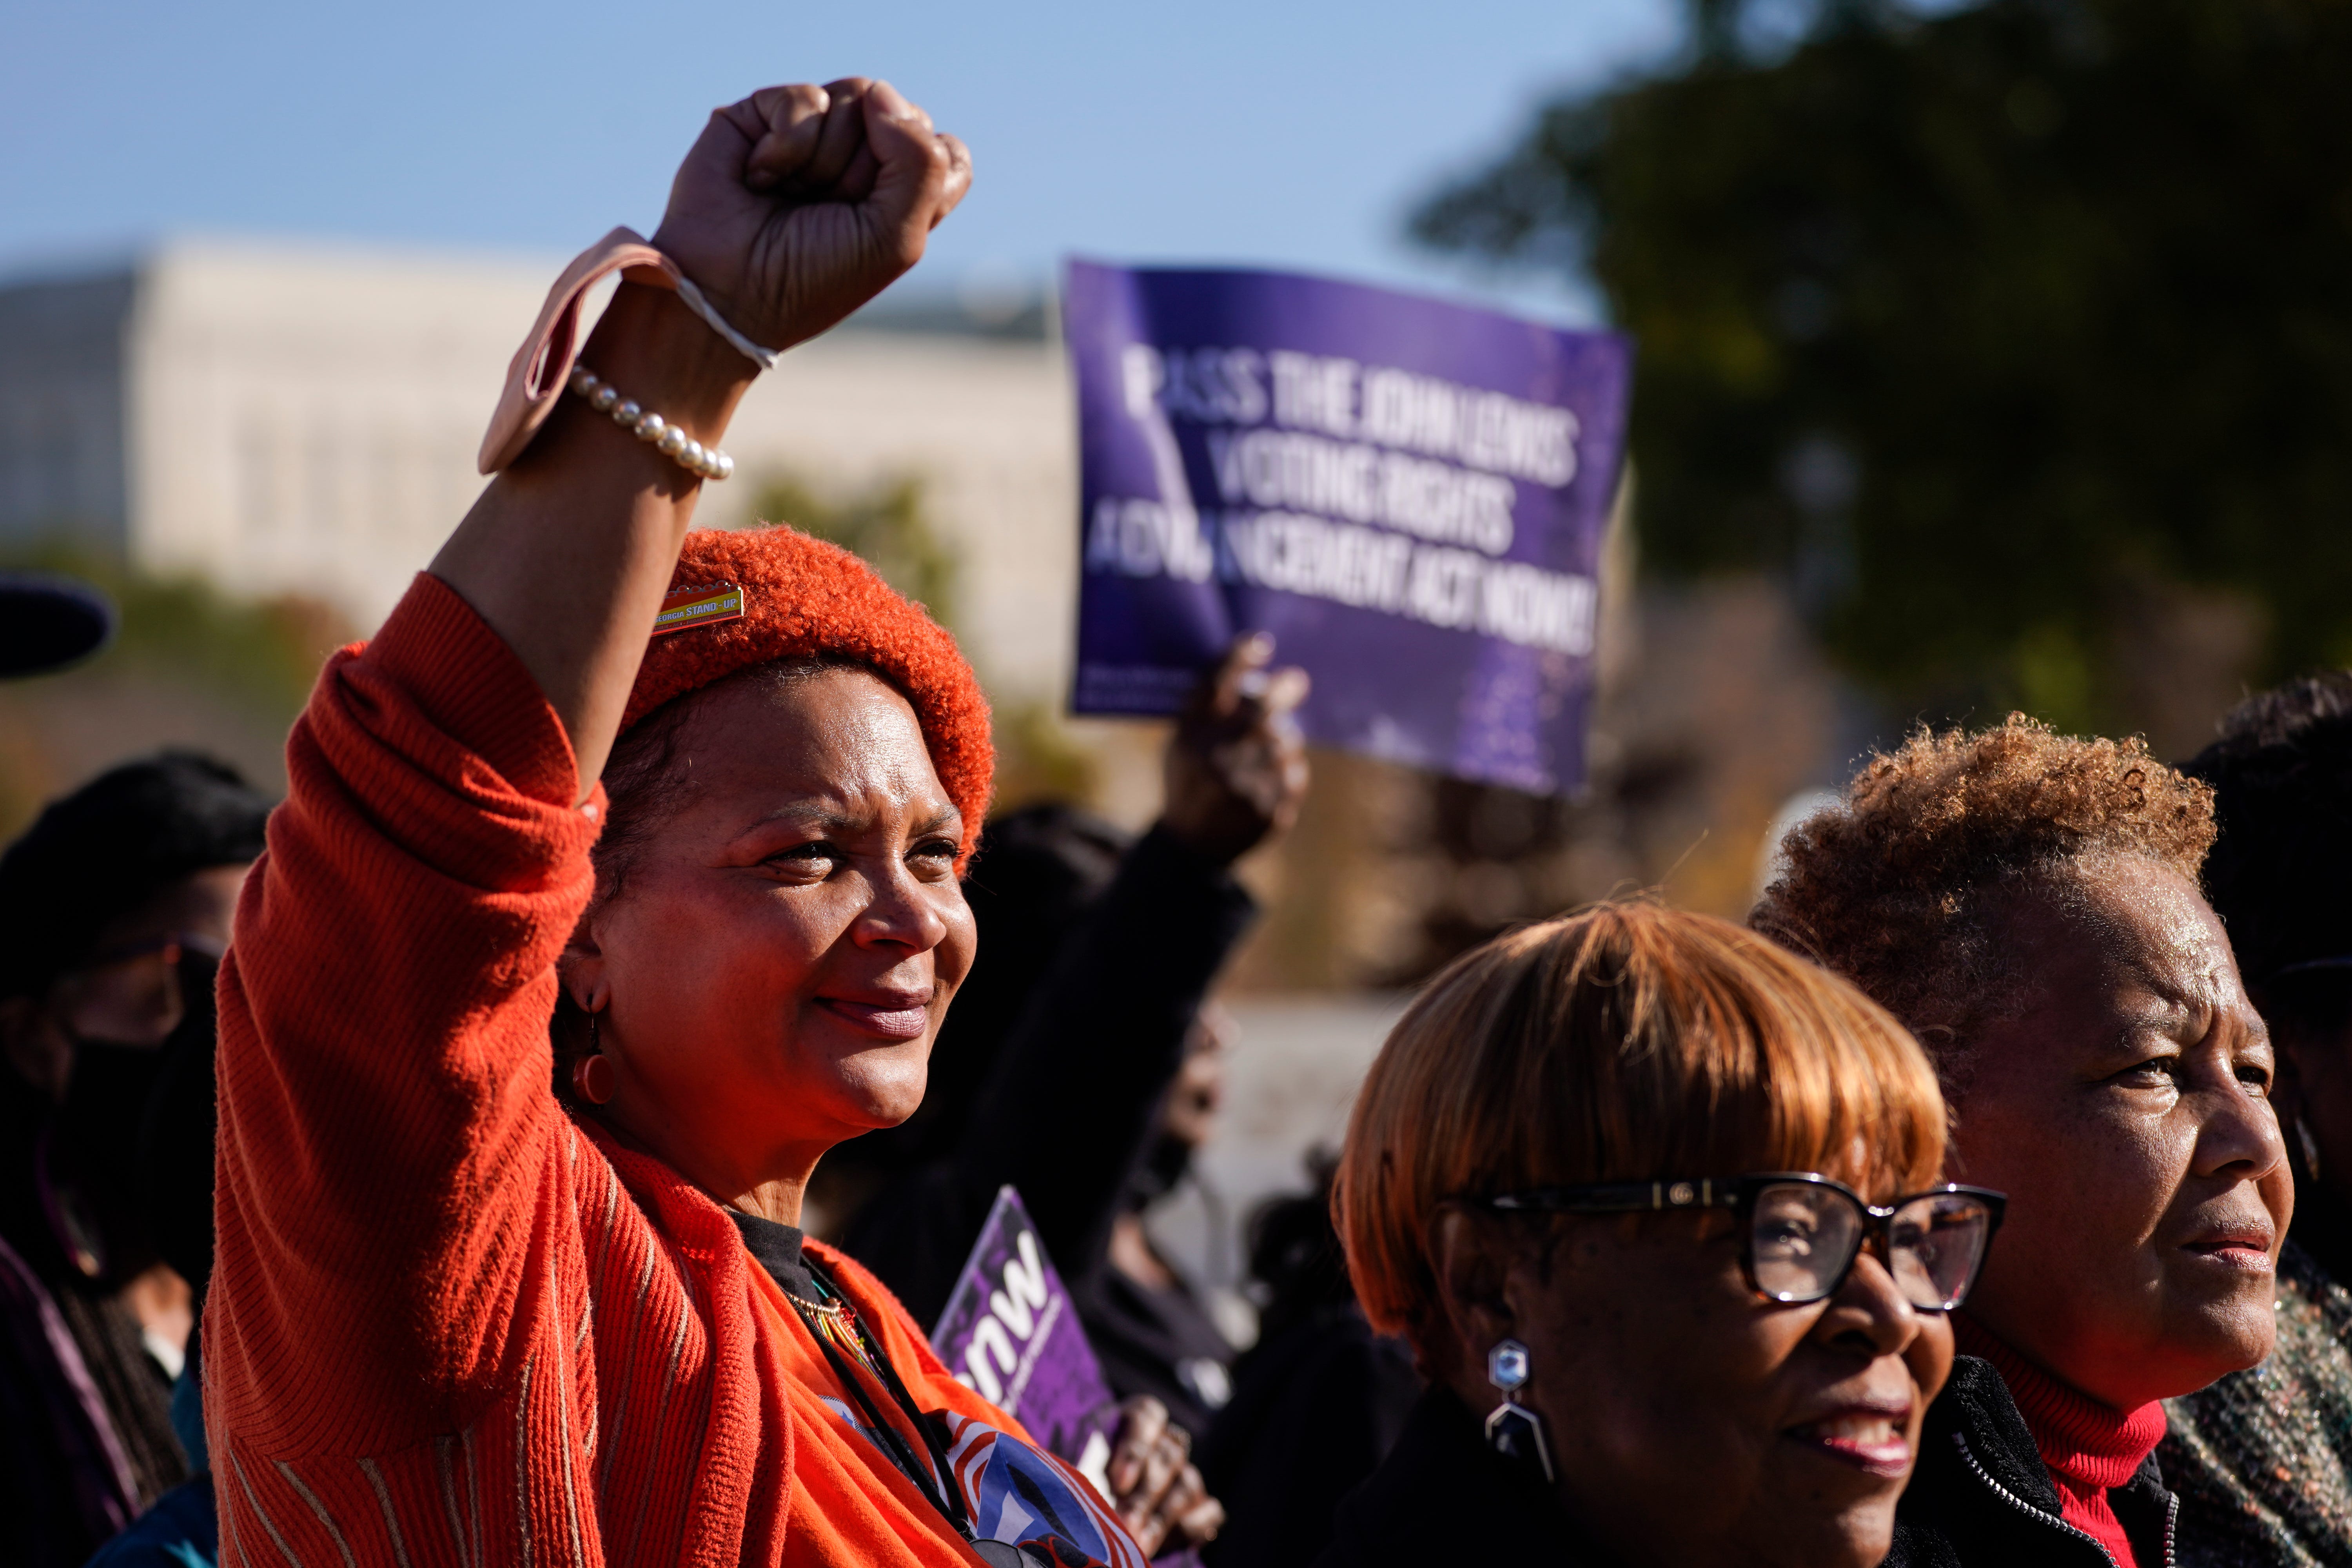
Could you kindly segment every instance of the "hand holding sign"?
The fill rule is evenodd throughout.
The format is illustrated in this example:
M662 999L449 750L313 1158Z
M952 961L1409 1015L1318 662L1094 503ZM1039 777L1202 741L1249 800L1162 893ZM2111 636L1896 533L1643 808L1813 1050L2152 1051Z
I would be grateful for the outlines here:
M1152 1557L1213 1541L1224 1523L1224 1509L1208 1491L1199 1469L1189 1462L1189 1435L1170 1421L1164 1405L1146 1394L1123 1402L1107 1476L1119 1519L1145 1552Z
M1259 633L1236 639L1214 672L1204 679L1180 719L1165 756L1162 824L1172 836L1208 858L1229 864L1272 834L1286 832L1295 822L1309 780L1303 738L1292 715L1310 688L1306 673L1293 667L1266 673L1274 650L1274 639Z
M1045 1257L1015 1191L1002 1188L930 1339L941 1359L966 1384L1020 1420L1042 1444L1088 1478L1149 1554L1184 1550L1214 1538L1224 1514L1188 1458L1189 1439L1157 1400L1143 1395L1115 1405L1059 1276Z

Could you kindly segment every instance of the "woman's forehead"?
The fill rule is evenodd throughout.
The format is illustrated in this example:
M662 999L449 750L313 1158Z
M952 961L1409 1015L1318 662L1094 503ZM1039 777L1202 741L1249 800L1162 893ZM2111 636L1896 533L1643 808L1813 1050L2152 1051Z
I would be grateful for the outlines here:
M873 673L855 666L778 672L759 669L712 689L690 717L685 739L753 755L786 751L811 755L852 749L896 748L928 757L917 715L906 698Z
M2021 889L1998 937L2053 984L2074 986L2096 976L2111 983L2131 973L2169 991L2236 985L2234 965L2226 934L2197 887L2179 873L2145 857L2119 855L2073 865Z
M704 801L756 806L761 816L792 811L822 812L888 802L951 810L912 708L899 693L863 669L843 668L728 685L695 709L678 738L672 766L686 773Z

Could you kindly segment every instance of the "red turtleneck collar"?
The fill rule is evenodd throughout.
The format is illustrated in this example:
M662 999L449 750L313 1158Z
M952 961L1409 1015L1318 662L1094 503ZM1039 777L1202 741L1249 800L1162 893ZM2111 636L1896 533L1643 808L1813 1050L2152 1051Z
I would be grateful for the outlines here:
M2110 1505L2107 1491L2128 1481L2161 1441L2168 1427L2164 1407L2157 1401L2126 1413L2095 1401L2042 1370L1962 1313L1953 1317L1958 1351L1989 1361L2000 1374L2031 1434L2059 1495L2065 1521L2098 1540L2121 1568L2138 1568L2130 1543Z

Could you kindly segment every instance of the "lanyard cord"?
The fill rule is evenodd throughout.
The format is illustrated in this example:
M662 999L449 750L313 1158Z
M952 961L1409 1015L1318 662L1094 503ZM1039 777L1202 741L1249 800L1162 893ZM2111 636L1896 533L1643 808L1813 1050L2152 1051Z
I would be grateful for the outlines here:
M888 1394L921 1436L933 1462L934 1471L928 1473L899 1431L882 1416L843 1352L832 1341L823 1325L814 1320L814 1308L786 1293L843 1384L870 1421L897 1465L915 1484L928 1501L970 1542L978 1538L948 1457L929 1422L919 1409L877 1340L867 1334L854 1308L812 1258L805 1261L817 1289L850 1310L852 1331L860 1337Z

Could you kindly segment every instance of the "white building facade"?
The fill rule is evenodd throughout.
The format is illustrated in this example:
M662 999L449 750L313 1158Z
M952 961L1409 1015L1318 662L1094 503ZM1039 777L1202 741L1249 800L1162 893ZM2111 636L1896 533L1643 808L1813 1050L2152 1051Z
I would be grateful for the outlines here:
M0 287L0 551L62 534L158 574L194 573L240 595L305 595L331 603L363 629L378 623L480 491L474 455L511 354L533 320L560 262L181 239L157 246L127 266ZM1047 700L1066 689L1076 590L1075 430L1066 360L1047 331L987 331L939 310L926 330L854 323L791 353L751 391L725 445L739 461L736 479L707 489L700 520L722 527L746 522L763 472L789 470L823 492L911 475L924 481L927 512L961 560L961 632L969 652L999 697Z

